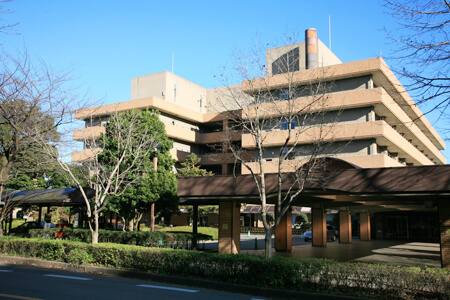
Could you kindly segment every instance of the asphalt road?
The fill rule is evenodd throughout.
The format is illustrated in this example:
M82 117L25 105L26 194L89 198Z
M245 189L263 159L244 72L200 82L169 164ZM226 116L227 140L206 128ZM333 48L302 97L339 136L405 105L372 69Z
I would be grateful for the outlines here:
M21 299L25 300L38 299L81 299L85 300L90 299L169 299L186 300L193 299L197 300L202 299L261 299L261 297L252 298L251 296L247 295L176 285L158 283L158 282L138 280L100 275L89 273L76 272L57 269L42 268L32 266L0 262L0 299Z

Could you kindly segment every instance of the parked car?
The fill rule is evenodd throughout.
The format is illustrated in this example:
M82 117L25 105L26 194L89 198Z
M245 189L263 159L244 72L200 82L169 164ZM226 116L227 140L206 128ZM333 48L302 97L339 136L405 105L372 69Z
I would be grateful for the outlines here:
M15 228L10 229L10 233L21 235L22 234L28 234L29 230L31 229L44 228L44 222L40 222L40 224L39 225L37 221L30 221L22 224ZM50 224L50 228L55 228L55 226L54 224Z
M330 240L335 241L338 234L337 230L334 229L331 225L327 225L327 239ZM312 241L312 230L310 229L304 233L303 238L305 242Z

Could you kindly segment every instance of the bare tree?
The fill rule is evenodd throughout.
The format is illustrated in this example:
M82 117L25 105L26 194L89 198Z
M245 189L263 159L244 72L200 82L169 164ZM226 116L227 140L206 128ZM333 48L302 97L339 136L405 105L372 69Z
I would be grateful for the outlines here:
M0 195L12 173L13 167L17 169L23 164L29 169L39 167L43 162L39 159L40 147L33 138L38 134L41 139L47 143L56 142L59 138L58 127L71 121L69 106L76 97L68 85L70 77L68 72L54 72L43 62L32 64L27 53L23 55L14 56L7 54L1 54L0 75Z
M152 168L143 164L144 158L149 156L159 142L159 138L162 132L150 126L142 119L142 111L129 111L120 113L115 112L110 115L110 121L106 126L104 133L98 134L94 127L88 127L83 130L83 134L85 148L84 152L85 156L82 165L87 171L75 174L69 164L57 149L68 147L69 140L53 145L45 143L45 139L39 140L49 157L59 165L61 169L69 175L82 192L82 183L86 182L90 188L95 191L94 197L90 198L83 192L82 194L86 204L93 244L98 243L99 216L105 209L111 196L120 196L126 191L127 187L139 181ZM87 174L86 178L80 178L79 174Z
M384 0L384 6L389 14L398 21L399 29L386 28L389 38L397 45L391 58L398 61L398 67L393 69L407 80L404 85L417 100L417 104L428 103L425 114L434 111L438 111L442 114L447 114L450 103L450 42L449 38L450 18L450 2L446 0Z
M5 24L2 22L4 20L0 18L0 22L3 24L0 24L0 33L7 34L14 33L14 27L17 26L18 23ZM0 14L4 14L11 13L11 11L2 4L12 2L15 0L1 0L0 3Z
M230 85L229 78L235 78L224 72L225 87L216 90L215 109L222 112L229 120L224 140L237 162L252 175L258 189L261 207L261 217L265 230L265 258L271 258L271 237L295 199L301 194L307 181L315 180L313 175L315 170L323 167L323 160L319 159L324 150L330 146L333 139L333 125L338 113L333 116L327 113L328 100L327 91L332 87L332 83L322 81L325 76L323 69L314 69L312 77L304 78L300 75L296 66L300 57L287 53L274 62L272 68L277 70L278 75L266 76L266 63L263 49L258 42L250 53L238 52L235 58L234 69L237 80L243 84ZM269 204L266 177L269 173L277 174L277 189L275 203L275 219L273 223L269 222L267 208ZM236 131L242 131L242 142L237 144L234 137ZM286 174L290 177L287 181ZM287 182L291 183L286 187Z

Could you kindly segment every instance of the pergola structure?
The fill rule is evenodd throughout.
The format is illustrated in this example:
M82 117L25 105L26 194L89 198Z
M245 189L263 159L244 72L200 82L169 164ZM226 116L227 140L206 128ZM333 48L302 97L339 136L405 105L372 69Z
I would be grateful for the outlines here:
M0 203L0 208L6 204L4 203L12 202L13 207L24 205L37 205L39 208L39 213L38 220L42 220L42 208L47 206L47 213L49 210L50 206L77 206L82 207L86 205L85 201L79 188L60 188L58 189L30 190L16 190L4 191L1 196ZM95 191L89 188L84 188L84 192L88 198L92 198L95 194ZM9 226L11 227L11 222Z
M442 266L450 269L450 165L418 166L393 168L349 169L324 170L322 176L327 179L322 182L307 182L304 190L292 205L312 207L313 239L312 246L327 246L326 227L326 209L339 209L340 229L340 243L352 243L352 238L350 213L360 213L360 240L371 240L370 214L375 212L394 211L434 211L439 221L441 257ZM180 204L194 206L194 215L198 205L219 205L219 253L240 253L240 203L259 204L258 191L252 175L196 177L178 179L178 194L181 199ZM289 211L283 219L275 233L275 251L290 251L292 247L292 217ZM266 189L269 203L274 204L277 192L277 174L266 174ZM282 190L286 191L292 180L290 174L282 174L283 180Z

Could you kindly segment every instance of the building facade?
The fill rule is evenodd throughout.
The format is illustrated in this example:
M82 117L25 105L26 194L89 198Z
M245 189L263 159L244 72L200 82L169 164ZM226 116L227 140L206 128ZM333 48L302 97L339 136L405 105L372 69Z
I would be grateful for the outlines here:
M326 105L319 109L327 112L321 118L334 121L329 127L334 136L328 141L331 145L319 155L336 157L361 168L395 167L445 164L446 160L441 152L445 147L444 142L405 90L381 57L343 63L317 38L317 31L309 29L306 33L305 42L266 50L266 76L254 79L251 85L246 81L234 86L206 89L167 71L133 78L131 84L131 96L129 101L88 108L76 112L75 118L85 121L85 128L74 132L73 140L84 141L84 147L82 151L72 153L72 162L81 162L92 157L92 152L101 150L94 147L89 141L99 136L111 113L134 109L154 108L161 113L160 118L165 125L167 136L175 142L171 154L179 162L183 162L189 153L196 153L201 159L201 166L217 175L236 174L248 174L249 170L239 166L227 147L230 143L249 152L248 166L257 169L257 160L264 159L266 173L276 172L281 147L285 141L283 133L287 128L285 119L275 112L271 113L271 121L279 125L268 127L265 133L265 152L262 158L254 155L255 144L251 135L240 129L227 134L228 144L224 142L224 136L233 126L231 118L224 112L225 108L241 115L251 115L251 102L256 90L264 87L278 105L283 105L287 97L293 98L299 106L315 96L304 89L314 77L327 86ZM303 134L292 150L289 160L300 161L308 156L308 150L313 143L300 129L298 134ZM226 99L231 97L235 90L248 102L236 106ZM292 120L290 125L294 132L303 121ZM309 121L309 132L315 131L316 121Z

